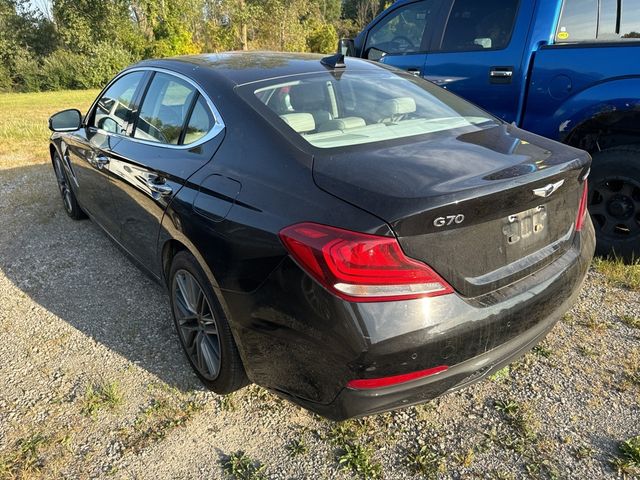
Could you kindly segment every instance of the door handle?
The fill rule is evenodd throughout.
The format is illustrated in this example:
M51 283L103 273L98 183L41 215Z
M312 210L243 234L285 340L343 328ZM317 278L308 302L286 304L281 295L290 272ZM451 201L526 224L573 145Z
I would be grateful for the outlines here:
M153 192L165 196L171 195L173 191L171 186L167 185L161 177L155 176L150 176L145 179L145 183L148 188Z
M95 161L95 166L99 169L101 169L105 167L109 164L110 160L109 158L104 155L97 155L95 158L94 163Z
M491 67L489 74L491 84L492 83L511 83L514 74L513 67Z
M421 73L419 68L408 68L407 71L409 73L416 76L420 76L420 72Z

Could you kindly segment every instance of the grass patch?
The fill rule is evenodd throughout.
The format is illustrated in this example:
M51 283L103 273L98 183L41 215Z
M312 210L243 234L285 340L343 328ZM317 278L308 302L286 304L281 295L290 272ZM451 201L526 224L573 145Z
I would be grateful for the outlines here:
M138 452L155 442L165 438L168 433L175 428L183 426L192 418L194 414L202 410L203 406L191 400L184 400L179 396L172 395L153 399L150 405L144 409L137 417L132 430L125 430L121 432L125 448Z
M624 315L620 317L620 319L623 323L630 327L640 329L640 318L635 317L630 315Z
M640 260L636 260L633 264L629 265L624 264L621 260L616 258L608 259L596 258L593 263L595 270L604 276L608 284L621 288L628 289L634 291L640 291Z
M495 372L495 373L488 377L490 381L495 382L500 382L505 380L509 378L510 374L510 366L507 366L503 368Z
M123 400L123 396L117 382L109 382L111 383L92 384L88 385L85 392L84 403L82 409L82 413L88 416L95 417L100 410L107 409L111 410L122 404Z
M545 358L549 358L553 355L553 351L549 348L544 346L540 344L533 347L532 352L537 355Z
M430 446L424 445L416 452L409 452L406 457L409 469L412 473L416 474L425 479L436 479L439 474L445 473L446 469L445 457L439 452Z
M98 90L79 90L75 91L41 92L35 93L0 93L0 111L6 113L0 116L0 170L3 169L45 162L49 160L48 147L48 139L51 132L48 129L48 118L58 111L68 108L77 108L85 114L90 105L98 94Z
M495 407L503 416L506 422L513 430L516 435L516 440L522 440L526 444L537 442L536 423L530 410L525 404L519 403L513 400L499 400L495 402Z
M618 443L618 455L611 460L612 464L618 474L627 475L633 478L640 476L640 435Z
M237 407L235 403L235 397L234 393L230 393L221 397L219 400L219 405L222 410L228 412L233 412L237 410Z
M42 466L42 462L40 458L40 450L47 442L47 438L40 434L33 434L35 435L19 440L14 451L7 454L0 458L0 478L6 479L17 478L25 478L34 473L38 472Z
M265 472L266 467L258 462L254 461L243 452L242 451L238 451L225 458L221 463L223 469L226 475L237 480L263 480L267 478Z
M370 479L374 479L381 478L382 474L382 467L379 463L372 461L372 453L370 449L360 444L355 444L347 443L343 445L342 452L338 457L338 462L343 470L351 471L363 478Z

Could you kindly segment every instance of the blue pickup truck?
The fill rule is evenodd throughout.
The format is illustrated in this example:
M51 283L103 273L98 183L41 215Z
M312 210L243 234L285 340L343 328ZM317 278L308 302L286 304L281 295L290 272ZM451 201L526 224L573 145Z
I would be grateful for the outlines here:
M353 40L341 40L343 53L379 61L414 73L466 98L504 120L536 133L589 151L593 158L590 186L589 208L597 231L598 253L603 254L614 252L627 260L640 257L640 0L398 0L378 16Z

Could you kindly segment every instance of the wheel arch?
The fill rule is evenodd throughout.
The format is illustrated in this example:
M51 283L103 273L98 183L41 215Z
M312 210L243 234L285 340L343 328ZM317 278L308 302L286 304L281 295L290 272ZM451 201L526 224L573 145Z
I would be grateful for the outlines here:
M620 109L610 108L587 119L579 124L563 139L568 145L585 150L591 153L626 145L640 145L640 101L635 109Z

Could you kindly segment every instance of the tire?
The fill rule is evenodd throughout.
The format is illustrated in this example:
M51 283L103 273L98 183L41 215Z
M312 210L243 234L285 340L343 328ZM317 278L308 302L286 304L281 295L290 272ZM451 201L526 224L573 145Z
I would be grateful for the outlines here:
M86 214L82 210L78 203L75 195L69 184L69 182L64 170L61 159L57 153L55 153L52 160L57 182L63 202L63 206L65 211L69 217L75 220L81 220L87 218Z
M194 257L186 251L180 251L173 259L169 275L169 290L174 322L181 345L193 369L205 386L219 394L226 394L238 390L249 383L227 319L221 306L214 293L206 276Z
M592 172L589 181L589 209L596 232L597 245L595 254L603 256L614 256L630 263L640 257L640 145L630 145L611 148L593 154Z

